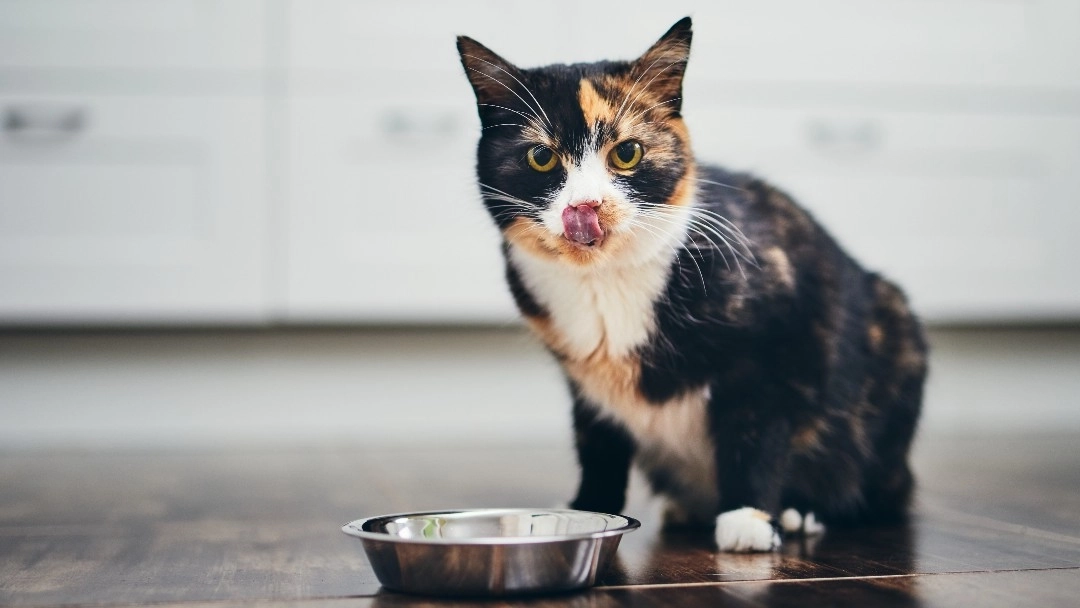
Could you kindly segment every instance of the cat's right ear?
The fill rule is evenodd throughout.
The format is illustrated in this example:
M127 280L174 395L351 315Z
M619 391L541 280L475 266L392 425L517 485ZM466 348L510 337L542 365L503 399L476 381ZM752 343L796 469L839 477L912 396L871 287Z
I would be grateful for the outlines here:
M509 105L517 96L515 89L521 87L521 74L517 68L478 42L466 36L457 36L457 46L463 67L476 95L478 104Z

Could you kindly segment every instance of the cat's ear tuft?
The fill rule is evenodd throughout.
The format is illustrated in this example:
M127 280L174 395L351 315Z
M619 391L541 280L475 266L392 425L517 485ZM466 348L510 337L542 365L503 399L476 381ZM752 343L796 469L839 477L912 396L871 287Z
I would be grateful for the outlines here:
M676 99L670 105L677 113L681 107L682 83L689 57L692 37L692 21L690 17L685 17L676 23L643 55L634 64L632 73L635 78L642 77L643 82L650 82L649 89L655 91L665 99Z
M516 67L480 43L466 36L457 36L457 46L463 67L476 95L478 104L496 104L505 105L516 97L515 90L520 87L521 73Z

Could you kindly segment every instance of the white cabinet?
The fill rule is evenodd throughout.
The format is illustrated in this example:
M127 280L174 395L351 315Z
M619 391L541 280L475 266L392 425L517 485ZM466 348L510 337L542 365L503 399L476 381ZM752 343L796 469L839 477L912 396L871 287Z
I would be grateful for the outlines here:
M422 95L383 97L377 94L360 99L313 97L296 98L289 102L288 174L286 223L288 230L286 313L289 319L303 321L446 321L501 322L512 318L513 308L502 277L500 238L479 199L472 168L477 130L466 89L438 100Z
M119 323L505 322L516 315L504 284L499 236L480 203L473 172L479 119L453 41L465 33L519 65L634 58L684 14L695 17L695 39L683 106L701 160L758 172L801 200L864 264L898 278L930 320L1080 319L1080 277L1070 261L1080 257L1080 206L1080 3L1073 0L682 0L625 7L557 0L543 4L496 0L365 2L344 0L0 0L0 324Z
M268 205L266 67L269 2L259 0L0 0L0 285L0 324L162 324L257 323L269 320Z
M910 294L917 309L937 321L1014 318L1066 318L1080 313L1080 268L1075 263L1080 251L1074 234L1080 223L1080 117L1043 117L871 111L855 112L697 105L689 122L701 157L750 170L772 180L809 208L852 254L865 265L898 280Z
M478 203L472 173L478 125L470 92L452 45L453 34L465 33L521 65L637 56L681 15L695 16L695 37L684 107L701 160L758 171L807 205L857 258L903 283L922 313L935 320L1058 318L1080 315L1080 276L1070 263L1080 252L1068 233L1080 225L1077 211L1080 117L1044 115L1047 86L1059 91L1080 89L1080 4L1069 0L827 0L818 4L791 0L679 2L636 7L613 18L609 6L565 2L559 20L524 3L404 1L374 12L347 0L320 0L290 4L288 182L285 217L289 235L285 312L290 321L365 320L484 321L513 315L502 281L497 236ZM1023 90L1040 99L1025 115Z
M6 96L0 96L0 111L5 127L0 133L0 285L0 318L9 323L84 322L134 323L251 322L266 319L266 205L263 104L259 99Z
M344 0L307 0L289 5L289 95L287 106L285 227L288 241L283 312L292 322L457 322L506 323L516 316L503 276L500 237L481 203L475 181L475 145L480 133L474 98L458 58L454 37L462 33L491 43L501 54L534 63L554 60L573 45L555 3L538 12L532 4L478 0L451 3L409 0L384 5L374 12L370 5ZM506 36L508 23L526 25L543 36Z

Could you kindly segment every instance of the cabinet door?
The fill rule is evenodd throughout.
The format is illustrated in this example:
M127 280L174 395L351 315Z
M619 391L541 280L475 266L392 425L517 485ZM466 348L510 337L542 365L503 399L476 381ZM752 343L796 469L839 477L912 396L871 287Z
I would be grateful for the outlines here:
M116 68L254 69L264 66L266 54L264 0L34 0L0 0L0 68Z
M249 99L50 97L2 96L0 100L0 265L0 321L7 323L113 323L248 322L265 319L265 159L263 149L263 101Z
M909 292L917 308L938 321L1076 318L1080 310L1080 243L1074 236L1080 225L1080 172L1080 118L866 112L858 114L821 111L699 106L688 117L699 157L751 170L773 181L805 205L861 262L898 280Z
M341 321L354 320L401 321L502 321L512 317L513 310L502 276L499 236L480 202L472 170L477 129L466 89L445 98L422 96L384 99L303 98L290 101L289 173L287 222L289 231L286 309L291 320Z
M533 3L478 0L448 3L431 0L408 0L372 7L347 0L303 0L289 3L289 75L286 210L288 237L285 308L292 321L504 322L516 314L504 282L499 235L480 202L473 169L479 130L475 101L456 53L455 36L463 33L488 44L509 59L532 65L570 57L570 33L558 2L538 11Z

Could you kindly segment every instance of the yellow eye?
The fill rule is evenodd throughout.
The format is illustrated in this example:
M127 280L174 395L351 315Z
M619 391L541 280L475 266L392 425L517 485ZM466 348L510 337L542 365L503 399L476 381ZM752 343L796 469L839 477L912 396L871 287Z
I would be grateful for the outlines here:
M547 172L553 169L556 165L558 161L557 155L549 148L541 144L530 149L527 154L527 159L530 167L539 172Z
M613 148L610 154L610 161L617 169L626 170L633 168L639 163L643 156L643 147L639 142L632 140L628 140L617 145Z

